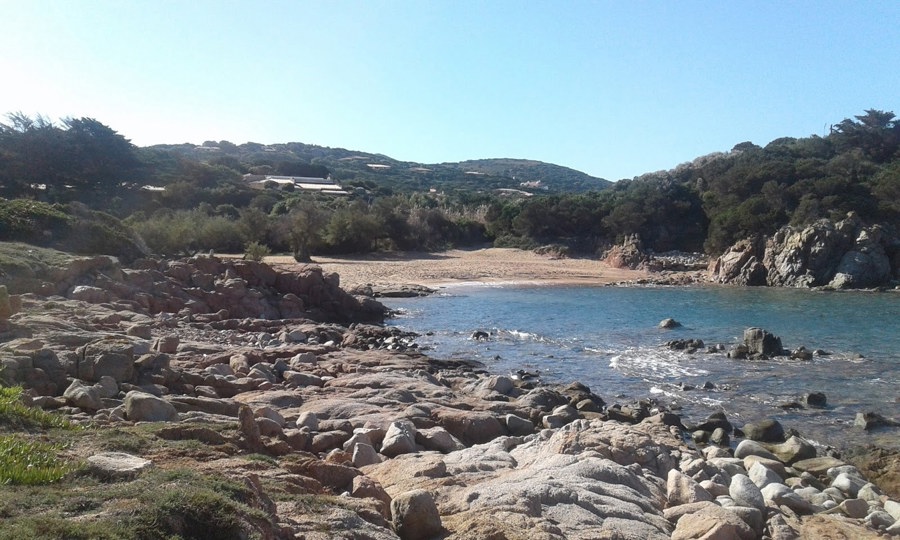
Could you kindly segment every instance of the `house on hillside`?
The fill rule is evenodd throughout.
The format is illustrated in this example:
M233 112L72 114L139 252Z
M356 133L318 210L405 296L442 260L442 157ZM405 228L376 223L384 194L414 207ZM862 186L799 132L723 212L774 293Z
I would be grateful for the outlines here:
M347 195L348 193L339 185L334 182L331 178L307 177L245 174L243 178L249 187L256 189L263 189L274 184L280 187L287 185L292 185L294 189L333 195Z

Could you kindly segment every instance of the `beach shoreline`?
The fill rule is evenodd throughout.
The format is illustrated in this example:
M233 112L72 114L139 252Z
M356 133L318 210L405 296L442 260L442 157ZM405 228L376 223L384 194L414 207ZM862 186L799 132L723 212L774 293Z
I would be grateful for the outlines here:
M383 286L408 285L412 284L434 288L483 285L508 286L595 286L652 279L658 275L647 271L613 267L600 260L583 258L560 258L512 248L485 248L472 250L457 249L436 253L414 252L395 252L336 257L314 257L312 264L318 265L327 273L338 273L343 288L368 285ZM279 266L304 267L289 256L271 256L264 259L266 263Z

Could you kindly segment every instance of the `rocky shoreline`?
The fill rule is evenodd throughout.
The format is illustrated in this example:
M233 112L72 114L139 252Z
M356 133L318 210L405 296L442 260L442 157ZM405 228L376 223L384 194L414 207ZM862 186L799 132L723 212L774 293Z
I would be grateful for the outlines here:
M200 257L179 261L140 261L131 269L104 258L85 260L55 274L52 281L37 275L15 283L12 296L0 290L0 357L6 382L25 385L30 404L58 412L94 431L146 427L153 438L166 444L191 442L191 451L112 452L79 446L68 451L89 463L90 473L109 482L137 482L148 468L184 467L241 481L254 495L248 503L262 516L240 522L243 534L261 538L488 539L703 538L871 538L900 534L900 505L851 465L824 454L798 436L787 436L774 423L741 427L745 437L734 448L735 427L721 414L687 430L678 416L650 402L611 407L584 385L550 386L488 374L473 363L438 361L419 352L413 336L377 324L386 312L372 297L343 292L338 277L312 265L294 273L257 263ZM697 447L686 433L708 431L710 444ZM78 519L101 519L102 514L88 513Z

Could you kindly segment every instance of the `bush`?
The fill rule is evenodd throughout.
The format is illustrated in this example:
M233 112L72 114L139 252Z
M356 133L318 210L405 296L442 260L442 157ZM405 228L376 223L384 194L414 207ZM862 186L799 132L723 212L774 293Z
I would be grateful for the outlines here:
M0 198L0 240L9 241L19 241L47 245L54 239L67 232L73 220L60 205L50 205L45 203L22 199L8 200Z
M263 260L263 258L271 254L271 250L268 246L255 241L254 241L247 244L244 254L245 259L258 262Z

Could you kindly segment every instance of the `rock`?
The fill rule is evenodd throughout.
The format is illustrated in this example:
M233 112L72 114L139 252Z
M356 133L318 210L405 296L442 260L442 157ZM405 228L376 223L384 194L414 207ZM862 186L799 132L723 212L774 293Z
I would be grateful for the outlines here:
M886 418L875 412L867 412L863 413L857 413L855 418L854 425L863 429L868 430L884 427L895 427L900 426L900 423Z
M170 335L158 338L155 343L153 349L160 353L171 354L176 354L180 341L179 337L176 335Z
M694 539L715 540L756 540L757 536L755 531L736 514L727 509L714 505L704 507L695 513L686 515L680 518L672 535L672 540L687 540Z
M100 288L86 285L80 285L72 288L68 295L69 297L73 299L95 304L105 303L111 301L111 295L106 291Z
M461 442L444 429L440 427L435 427L418 430L415 435L416 442L422 445L426 450L437 451L443 453L447 453L466 448Z
M512 414L507 414L504 418L504 424L511 435L518 436L526 436L534 433L534 426L531 421Z
M875 484L867 483L858 490L857 497L867 501L868 502L877 504L881 503L884 494Z
M754 441L765 442L784 442L784 431L782 426L777 420L771 419L766 419L758 422L754 422L746 424L743 429L746 438Z
M886 530L895 524L896 520L889 514L883 511L874 511L867 515L864 522L867 526L877 530Z
M712 433L709 438L710 442L717 445L724 447L728 447L730 444L730 438L727 432L722 428L716 428Z
M350 493L352 497L361 498L372 498L380 502L384 506L381 510L382 514L385 518L390 518L390 511L391 497L379 483L368 477L364 476L357 476L353 479Z
M753 440L745 439L738 444L734 452L734 458L743 459L749 456L757 456L773 460L778 459L778 457L761 444Z
M569 405L561 405L553 409L552 413L543 417L542 422L545 428L548 428L552 429L561 427L578 418L579 414L577 410Z
M63 396L70 405L89 411L96 411L103 408L100 392L96 387L87 385L80 380L75 379L64 392Z
M668 503L669 507L704 501L712 501L713 497L695 481L690 477L673 468L668 474L666 486Z
M799 540L800 538L798 531L788 524L784 517L781 513L773 513L766 523L766 528L768 531L771 540Z
M147 393L133 390L127 393L124 400L125 412L128 419L135 422L142 421L152 422L169 421L176 421L180 418L173 405L162 399Z
M783 480L779 475L757 461L749 468L748 475L749 477L754 484L761 489L770 484L780 484Z
M87 457L88 472L102 481L125 481L132 480L143 472L153 467L153 463L149 460L125 453L119 452L104 452Z
M760 328L752 327L744 330L743 342L748 349L750 355L771 358L769 357L780 356L784 354L784 350L780 339L767 331Z
M416 450L415 440L416 434L415 426L410 421L397 421L391 423L388 428L382 443L381 452L384 456L393 457L402 454L413 452Z
M360 468L369 465L380 463L381 459L372 445L364 443L358 443L353 446L352 458L352 462L355 467Z
M735 244L709 265L708 276L711 281L721 283L727 283L745 286L765 286L767 282L767 269L761 262L764 251L763 239L746 239Z
M298 427L306 427L312 431L319 431L319 421L315 412L306 411L302 412L295 422Z
M111 377L118 383L131 382L134 374L134 367L135 353L134 344L129 340L121 338L97 340L79 348L76 352L79 358L77 365L77 377L83 380L91 382L98 382L103 375Z
M838 505L837 509L839 510L850 518L859 519L866 517L869 511L869 506L867 502L861 499L854 498L845 500Z
M740 506L745 506L757 509L764 513L766 512L766 507L764 498L760 490L752 481L748 476L741 474L732 475L732 480L729 489L729 494L736 504Z
M814 513L815 509L811 504L785 485L775 482L766 485L761 489L761 493L766 501L770 501L777 506L785 506L800 515L806 515Z
M265 417L257 417L256 421L261 435L269 437L277 437L283 435L283 430L281 425L272 419Z
M884 502L884 509L896 520L900 521L900 502L889 500Z
M290 370L283 372L283 377L285 382L288 386L295 387L313 386L322 387L325 381L320 377L313 375Z
M104 376L93 386L97 389L100 399L106 399L115 397L119 391L118 385L113 377Z
M491 376L483 381L479 386L484 390L496 392L503 395L508 395L513 389L515 385L512 379L506 376Z
M671 318L666 318L661 321L658 325L659 328L664 329L673 329L682 326L681 323Z
M845 465L844 462L829 456L823 456L797 461L792 464L793 468L802 472L808 472L813 475L819 477L824 476L827 470L840 465Z
M419 489L398 494L391 502L392 525L401 540L426 540L440 533L442 529L442 522L433 498L430 492Z
M488 413L476 411L469 411L447 408L438 408L431 414L452 435L467 445L484 443L492 440L497 437L507 434L505 427L496 417Z
M840 473L832 482L831 486L838 489L849 497L857 497L859 492L867 482L859 476L846 473Z
M761 537L765 529L766 524L765 519L765 515L759 509L735 505L728 507L728 510L736 515L753 530L757 538Z
M778 444L770 444L765 447L782 462L788 464L792 464L796 462L816 457L816 450L815 446L803 439L797 436L790 436L784 443Z

